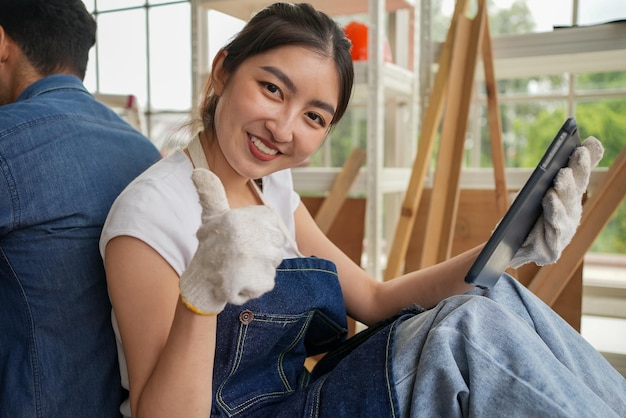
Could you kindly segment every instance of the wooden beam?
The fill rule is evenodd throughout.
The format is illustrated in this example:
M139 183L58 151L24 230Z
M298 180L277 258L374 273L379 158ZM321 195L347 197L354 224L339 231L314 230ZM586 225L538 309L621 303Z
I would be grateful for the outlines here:
M321 230L326 234L332 225L338 213L346 199L352 185L359 173L360 168L364 163L366 156L365 151L357 147L352 150L342 169L337 176L329 192L315 216L315 220Z
M403 272L406 254L423 190L428 167L431 157L436 135L443 110L448 84L453 46L458 21L460 16L464 16L467 10L468 0L458 0L456 4L446 39L439 56L438 69L429 98L428 105L422 126L417 153L413 166L406 194L402 205L400 217L397 224L384 275L384 280L389 280L398 276Z
M440 141L428 222L424 239L428 244L424 249L421 259L421 269L449 259L458 205L460 175L470 106L479 49L482 43L486 17L485 0L479 0L477 15L471 20L463 16L458 21L453 53L454 58L449 77L449 85Z
M489 20L485 19L485 26L483 34L482 47L482 58L484 67L485 79L485 85L487 100L488 121L490 137L491 151L494 173L494 180L497 206L500 216L504 216L510 205L505 172L504 151L502 137L501 116L498 101L497 81L495 75L493 50L490 31Z

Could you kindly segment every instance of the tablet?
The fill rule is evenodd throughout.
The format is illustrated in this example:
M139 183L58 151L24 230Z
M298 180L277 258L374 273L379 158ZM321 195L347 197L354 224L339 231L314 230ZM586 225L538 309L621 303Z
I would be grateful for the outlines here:
M554 178L560 169L567 165L570 156L576 147L580 145L580 139L575 119L570 117L565 122L551 143L538 165L525 184L487 242L465 277L466 282L482 288L489 288L493 286L504 272L530 232L542 211L542 200L546 192L552 185Z

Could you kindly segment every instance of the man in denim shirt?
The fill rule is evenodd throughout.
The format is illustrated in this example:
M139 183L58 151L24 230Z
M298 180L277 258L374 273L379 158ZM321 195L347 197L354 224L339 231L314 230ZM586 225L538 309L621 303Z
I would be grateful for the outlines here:
M128 183L160 157L158 150L146 139L88 93L82 83L90 49L95 43L96 24L80 0L1 0L0 5L0 417L119 417L118 408L123 399L104 270L98 249L101 228L112 202Z

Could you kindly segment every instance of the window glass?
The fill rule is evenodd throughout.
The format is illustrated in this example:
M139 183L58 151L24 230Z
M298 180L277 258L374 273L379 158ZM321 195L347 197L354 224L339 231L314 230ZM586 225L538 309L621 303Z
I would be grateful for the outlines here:
M626 70L620 71L601 73L591 73L581 74L576 77L576 89L579 91L592 91L615 90L622 90L626 101Z
M624 115L626 111L626 97L605 99L585 100L577 103L576 110L576 118L580 128L580 135L582 140L591 135L596 137L602 142L604 149L604 156L597 166L602 167L610 167L619 154L626 146L626 119ZM590 252L613 253L626 254L626 200L620 204L590 248Z
M95 0L82 0L85 5L86 9L90 12L94 12L93 11L95 7Z
M498 94L500 99L511 99L521 95L526 96L542 96L556 94L567 94L569 76L564 75L530 77L511 79L501 79L497 80ZM485 98L486 90L484 82L481 82L478 93L481 98Z
M572 22L572 0L494 0L489 2L488 11L491 34L495 36L504 34L552 31L554 26L570 26ZM449 28L451 18L456 2L455 0L432 0L432 20L433 40L440 42L444 41ZM470 8L467 15L472 17L475 12L474 2L470 2Z
M579 25L589 25L626 19L626 2L623 0L578 0L579 8Z
M580 130L581 140L589 136L594 136L600 139L605 149L603 157L599 164L600 167L607 167L611 165L620 152L626 145L626 118L623 117L626 113L626 97L620 98L609 98L579 101L576 106L576 117Z
M626 237L626 200L624 200L617 208L590 248L589 252L602 253L626 254L626 240L623 238Z
M367 136L367 109L363 106L350 106L338 124L334 126L326 139L320 147L310 158L307 164L313 167L342 167L355 146L363 149L367 148L366 140Z
M160 109L177 110L190 110L192 103L191 79L192 75L191 62L191 47L190 6L188 2L149 8L150 79L150 110L155 111Z
M496 0L496 4L502 4L501 7L506 8L506 3L525 3L526 8L529 10L532 17L533 27L529 32L547 32L552 31L554 27L569 26L573 25L573 0L518 0L514 2L510 0Z
M142 108L146 109L147 91L146 29L145 9L116 12L99 15L98 22L98 59L99 89L101 93L114 94L132 94L137 97Z
M574 0L494 0L489 2L490 29L493 34L540 32L552 31L554 27L569 26L573 24L573 14ZM578 0L578 25L589 25L626 19L626 2L622 0ZM432 0L432 17L433 39L440 42L444 40L447 32L456 1L452 0Z
M97 90L96 59L96 48L95 46L90 49L89 56L84 83L85 87L91 92L95 92Z
M207 68L210 68L213 58L217 53L230 39L230 38L241 30L246 23L242 20L215 10L208 10L208 59Z
M191 138L191 134L186 125L189 119L189 114L185 112L179 113L160 113L149 115L148 122L151 141L158 147L164 156L176 149L186 146Z
M500 107L504 153L506 167L523 168L534 168L540 160L550 142L552 141L558 129L566 119L566 102L562 100L534 100L529 102L511 103L501 103ZM474 129L478 130L479 141L467 140L466 145L468 161L480 160L480 167L492 167L487 107L483 104L479 108L477 121L479 126L474 125Z
M96 0L96 6L98 11L102 11L120 9L136 7L145 5L145 0Z

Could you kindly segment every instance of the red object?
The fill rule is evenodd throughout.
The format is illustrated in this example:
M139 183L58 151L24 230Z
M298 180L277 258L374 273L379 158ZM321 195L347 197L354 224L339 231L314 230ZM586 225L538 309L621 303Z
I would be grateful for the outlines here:
M344 32L352 44L351 54L353 61L360 61L367 60L368 56L368 26L362 22L353 21L344 26ZM391 49L388 41L385 38L384 51L384 60L387 62L392 62L392 58Z

